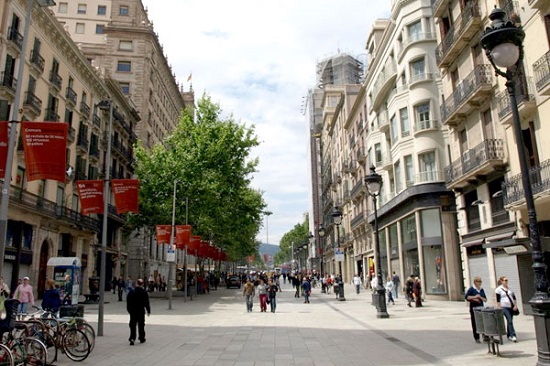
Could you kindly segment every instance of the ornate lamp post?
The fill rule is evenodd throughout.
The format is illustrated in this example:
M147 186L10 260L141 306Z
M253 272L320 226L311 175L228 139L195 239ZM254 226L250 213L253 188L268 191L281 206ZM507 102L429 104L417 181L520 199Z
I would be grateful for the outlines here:
M376 292L377 294L376 298L377 318L389 318L389 314L387 312L386 300L385 293L386 291L383 285L382 278L382 272L380 254L380 250L379 233L377 213L377 198L379 195L382 182L382 176L375 172L375 168L372 164L370 168L371 173L364 178L364 181L367 186L368 192L373 199L374 213L375 246L376 256L377 286Z
M319 240L321 260L320 266L320 270L322 286L322 293L326 293L325 283L323 281L325 275L324 272L324 256L323 258L324 249L323 244L324 246L323 239L326 234L326 232L323 224L321 224L318 229Z
M336 206L332 212L333 222L336 226L337 230L337 248L334 248L335 257L336 259L336 249L340 250L340 240L339 227L342 221L342 213ZM336 280L339 287L338 296L338 301L345 301L344 292L344 288L342 268L342 261L338 260L339 272L338 278Z
M489 17L492 22L483 34L480 41L497 75L505 78L513 116L513 124L516 143L529 222L529 233L532 250L532 256L535 287L535 293L529 302L533 310L538 352L538 360L537 365L550 365L550 297L548 292L549 282L546 273L546 265L543 260L541 245L537 224L536 212L530 179L528 161L524 149L524 143L515 93L515 80L519 73L519 69L523 56L523 42L525 34L521 28L516 26L511 22L505 20L507 14L498 8L494 8ZM507 69L503 72L499 67Z

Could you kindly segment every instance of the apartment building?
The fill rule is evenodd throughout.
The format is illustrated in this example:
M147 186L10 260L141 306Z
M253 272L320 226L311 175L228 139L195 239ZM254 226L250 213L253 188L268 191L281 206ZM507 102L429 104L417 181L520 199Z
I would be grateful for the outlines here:
M88 61L49 9L40 7L37 2L33 2L32 19L27 18L27 1L7 0L0 7L0 121L12 121L15 112L16 121L36 121L68 123L68 133L66 155L67 179L65 183L49 180L27 182L25 161L20 138L14 158L8 215L7 242L2 276L13 289L19 277L29 276L39 295L43 294L46 278L52 278L53 268L46 266L50 257L80 257L82 265L82 292L88 292L88 278L99 274L99 259L101 252L101 215L82 216L75 181L89 179L104 179L108 173L112 178L128 178L132 176L132 147L137 138L133 130L139 119L136 111L120 90L119 85L107 75L101 75ZM106 255L111 265L106 268L106 276L123 272L127 258L127 249L123 244L121 228L126 217L116 214L113 197L108 197L109 211ZM99 108L100 102L111 102L116 109L113 118L111 172L105 172L109 112ZM14 105L18 83L22 91L20 105ZM22 78L17 80L18 71L22 68Z
M485 27L490 23L488 16L496 5L506 12L509 20L522 27L526 34L523 62L520 75L516 81L516 92L524 141L529 163L539 228L546 260L550 233L548 201L548 161L550 152L545 142L549 133L542 122L548 111L546 89L549 73L547 53L549 49L547 19L550 7L548 1L489 1L456 0L431 2L439 29L436 59L442 75L443 97L441 104L442 121L450 130L449 164L445 169L446 186L455 192L464 271L464 285L468 284L475 275L483 278L486 291L494 299L494 289L500 276L507 276L510 287L516 290L522 309L529 310L528 302L534 292L532 265L527 225L528 219L521 179L509 97L502 78L496 76L479 43Z
M140 0L96 0L77 2L59 0L57 6L52 9L59 20L91 64L99 70L108 74L119 83L121 91L133 104L141 119L140 123L135 126L135 132L142 145L150 150L155 144L163 143L164 139L176 127L180 113L185 107L194 107L194 93L192 89L185 92L175 79L174 73L166 57L165 52L146 10ZM162 275L167 277L168 265L165 261L165 247L156 244L154 234L149 232L133 233L129 239L130 265L128 274L134 277L149 276L152 272L156 278Z

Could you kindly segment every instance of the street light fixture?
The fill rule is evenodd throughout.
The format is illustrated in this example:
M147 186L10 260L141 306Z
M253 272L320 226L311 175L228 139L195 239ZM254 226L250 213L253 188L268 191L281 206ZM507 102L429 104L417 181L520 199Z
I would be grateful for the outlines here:
M16 126L19 121L20 105L23 89L23 74L26 62L27 48L30 42L29 32L32 21L32 12L34 0L28 0L23 36L23 41L19 58L16 88L13 103L11 107L11 111L10 128L8 140L8 146L3 184L1 192L0 215L0 276L3 272L3 268L5 253L8 218L9 196L11 185L12 171L14 156L15 145L17 138L17 130ZM51 0L35 0L40 7L47 7L56 5L55 1Z
M506 19L506 13L500 9L495 7L489 16L492 23L487 27L480 40L482 47L486 50L486 54L495 70L497 76L503 76L506 80L505 85L509 95L513 120L514 131L527 210L529 221L529 234L531 243L535 290L533 297L529 302L533 311L538 353L538 360L537 365L550 365L550 308L549 283L546 273L547 265L544 263L538 229L535 205L531 185L528 162L524 147L524 143L515 92L515 80L520 71L518 70L523 58L523 41L525 37L524 31ZM499 67L506 68L503 72Z
M373 198L374 214L375 246L376 256L377 284L377 288L375 292L376 296L372 296L377 309L377 318L389 318L387 311L386 299L385 295L386 291L383 285L382 278L382 270L380 254L379 232L377 212L377 197L379 196L382 183L382 176L375 172L375 168L373 164L370 168L371 173L363 178L367 187L368 193Z
M337 230L337 248L334 248L335 258L336 258L337 253L336 249L338 249L338 254L341 255L342 253L340 250L340 239L339 228L342 222L342 212L336 206L332 213L333 222L336 226ZM344 292L344 286L342 268L342 261L338 259L339 271L339 276L337 280L337 283L339 287L338 292L338 301L345 301Z
M326 293L325 283L323 282L324 276L324 261L323 252L324 254L323 239L327 233L323 224L321 224L318 229L319 241L321 259L320 268L321 275L322 289L321 293Z

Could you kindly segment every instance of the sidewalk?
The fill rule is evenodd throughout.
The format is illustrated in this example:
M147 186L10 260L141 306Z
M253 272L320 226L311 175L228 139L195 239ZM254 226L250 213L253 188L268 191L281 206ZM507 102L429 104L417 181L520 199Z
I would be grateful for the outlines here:
M257 298L253 313L247 313L240 290L220 288L208 294L200 295L192 301L183 302L183 297L173 297L172 310L168 310L168 299L152 298L152 315L146 319L147 343L128 346L128 316L125 310L125 302L118 302L116 296L108 292L106 296L103 337L97 337L95 350L81 365L175 365L355 365L454 365L477 364L501 366L512 365L535 365L537 360L533 321L532 317L521 315L514 320L519 342L513 343L506 341L500 348L501 358L488 354L486 344L475 344L471 333L468 309L465 302L426 301L423 308L409 308L401 297L388 307L389 319L376 319L376 309L371 304L371 290L355 294L351 285L346 287L346 301L337 301L334 294L322 294L318 288L313 290L310 304L303 304L303 298L294 299L294 292L287 283L277 298L277 313L260 313ZM96 327L98 305L85 305L85 317ZM58 365L74 364L60 353Z

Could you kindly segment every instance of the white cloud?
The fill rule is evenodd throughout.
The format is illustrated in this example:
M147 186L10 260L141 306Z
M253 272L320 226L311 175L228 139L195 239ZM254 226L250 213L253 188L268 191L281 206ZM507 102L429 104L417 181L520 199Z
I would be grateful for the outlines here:
M303 220L309 201L309 174L307 122L301 111L302 98L315 83L316 62L339 51L357 55L366 53L364 46L374 19L389 16L390 1L368 0L343 0L338 2L325 0L282 0L271 2L259 0L142 0L149 11L149 15L178 81L188 90L187 76L192 72L192 83L197 99L207 92L226 114L233 114L235 119L249 125L254 124L262 145L253 151L260 159L259 172L254 177L253 186L265 192L268 209L274 214L269 217L269 242L278 244L281 236ZM266 228L258 236L259 240L266 241Z

